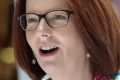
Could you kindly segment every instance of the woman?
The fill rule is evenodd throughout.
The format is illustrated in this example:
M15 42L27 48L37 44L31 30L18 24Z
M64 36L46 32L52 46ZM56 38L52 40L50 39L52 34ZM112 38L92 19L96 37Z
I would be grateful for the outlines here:
M114 13L109 0L17 0L16 3L14 21L14 33L15 51L15 55L19 65L26 71L33 80L40 80L45 74L49 75L52 80L113 80L115 77L115 73L119 71L120 67L120 46L119 42L120 38L120 33L119 29L120 25L115 14ZM18 21L16 19L17 17Z

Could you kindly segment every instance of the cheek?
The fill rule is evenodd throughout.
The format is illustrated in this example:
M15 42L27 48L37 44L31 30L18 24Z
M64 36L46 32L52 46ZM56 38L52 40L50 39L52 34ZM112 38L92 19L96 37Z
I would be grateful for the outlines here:
M78 52L76 51L81 51L85 50L84 44L81 37L80 38L80 34L79 34L74 26L75 25L69 24L70 25L66 26L67 27L63 29L65 30L60 30L62 31L57 34L60 34L55 36L58 36L58 40L59 39L61 43L65 50L66 49L68 51L76 52L74 51Z
M76 53L76 54L80 52L83 53L84 53L85 49L85 46L81 38L78 36L72 35L74 36L70 36L69 39L67 36L67 39L65 39L63 44L66 44L63 46L65 46L68 51L69 49L69 52Z
M65 36L61 36L59 39L62 45L62 56L61 54L62 61L68 65L69 64L70 66L71 63L77 65L75 64L81 64L79 65L83 64L84 59L85 61L86 56L86 52L87 52L84 44L81 38L78 34L79 33L73 32L74 33L65 32L67 33L63 35ZM79 63L78 62L79 60Z
M29 45L30 45L32 41L31 40L32 35L31 37L29 33L26 33L26 38Z
M30 33L27 32L26 34L26 38L29 45L33 50L34 47L34 35Z

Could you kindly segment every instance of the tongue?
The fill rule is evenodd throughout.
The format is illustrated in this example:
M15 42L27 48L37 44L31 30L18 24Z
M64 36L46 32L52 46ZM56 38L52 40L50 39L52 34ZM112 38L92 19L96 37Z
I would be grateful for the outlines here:
M44 54L50 54L56 51L58 48L53 48L55 49L48 50L44 50L40 49L40 52Z

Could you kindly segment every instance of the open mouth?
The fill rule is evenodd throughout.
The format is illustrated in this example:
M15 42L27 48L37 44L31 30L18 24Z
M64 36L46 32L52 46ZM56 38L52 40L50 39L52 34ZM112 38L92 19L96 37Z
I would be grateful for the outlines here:
M57 47L43 47L39 49L40 54L44 56L48 56L56 54L59 48Z

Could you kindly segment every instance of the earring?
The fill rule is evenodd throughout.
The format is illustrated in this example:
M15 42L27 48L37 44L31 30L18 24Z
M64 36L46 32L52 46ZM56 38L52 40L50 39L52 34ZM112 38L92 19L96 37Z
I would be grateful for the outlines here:
M87 54L87 58L90 58L90 54L88 52Z
M47 74L43 76L42 79L43 80L50 80L50 76Z
M32 60L32 63L33 65L37 63L36 62L35 56Z

